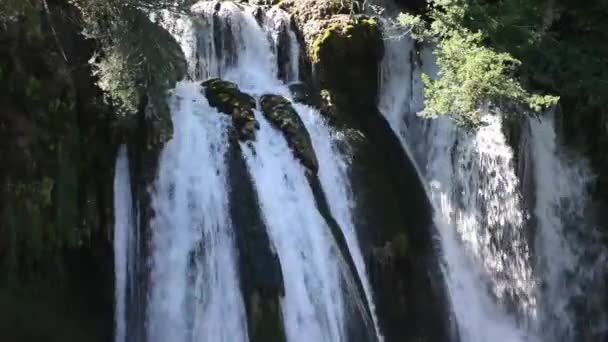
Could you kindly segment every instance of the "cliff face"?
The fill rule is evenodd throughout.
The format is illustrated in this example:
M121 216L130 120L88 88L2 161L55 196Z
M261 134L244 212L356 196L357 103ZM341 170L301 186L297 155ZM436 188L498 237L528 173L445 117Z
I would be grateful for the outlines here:
M110 95L102 92L90 62L95 55L106 52L97 40L86 40L82 34L85 24L79 10L64 0L30 2L10 1L0 12L0 93L0 153L3 162L0 166L0 301L0 333L11 341L110 341L113 334L114 273L113 268L113 185L115 157L119 144L128 144L133 189L139 210L137 220L144 234L149 234L147 226L154 214L150 208L149 188L156 176L159 155L164 143L172 137L170 118L157 105L165 100L149 97L150 82L137 82L139 96L132 113L126 113L113 105ZM153 35L154 45L150 50L175 59L177 64L183 64L183 54L169 33L150 21L142 11L132 15L137 32ZM155 75L170 88L176 79L165 80L159 70ZM176 71L172 77L181 78L184 71ZM113 87L126 86L118 78Z
M0 211L2 215L0 221L0 334L9 341L42 341L107 340L111 334L112 296L113 290L111 261L113 148L110 114L96 86L87 62L94 48L79 35L78 18L74 10L68 6L54 5L46 13L41 6L0 24L0 124L0 153L3 162L0 168Z
M115 155L119 144L128 142L135 199L139 204L138 221L143 232L142 249L146 255L147 227L154 214L150 205L150 192L156 173L159 153L172 134L170 121L156 112L147 97L143 96L137 112L131 118L119 118L98 87L88 61L94 54L96 44L81 37L78 12L63 1L54 1L47 12L42 6L0 24L0 83L4 87L0 95L0 153L3 162L0 166L0 266L3 276L0 280L0 334L12 341L109 341L112 337L114 287L112 241L113 214L112 191ZM352 180L358 194L358 227L371 275L382 328L388 339L417 338L444 341L448 331L435 320L447 312L440 283L429 269L437 269L431 241L430 207L412 166L377 108L378 66L383 54L382 36L377 20L358 14L359 6L349 1L284 1L281 6L293 13L307 57L302 67L312 103L322 109L332 123L354 134L350 142L354 148ZM141 276L145 283L147 269L144 264ZM240 244L256 245L243 239Z
M282 2L280 6L292 13L304 45L311 72L303 77L307 81L313 101L334 125L350 133L348 138L352 151L351 179L357 204L356 217L358 233L367 261L381 327L387 341L418 339L433 341L449 341L447 304L432 239L431 208L412 161L408 159L399 142L378 109L379 65L383 57L384 41L379 22L375 19L359 13L360 4L343 1L294 0Z

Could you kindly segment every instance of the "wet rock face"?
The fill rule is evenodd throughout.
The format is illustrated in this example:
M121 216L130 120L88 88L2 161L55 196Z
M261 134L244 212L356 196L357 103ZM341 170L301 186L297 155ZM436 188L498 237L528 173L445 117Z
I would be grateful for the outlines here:
M105 107L87 62L94 50L92 45L79 34L78 19L71 8L62 2L48 1L48 12L43 11L39 3L32 3L32 10L28 18L14 17L15 21L0 23L0 82L3 90L0 95L0 154L2 161L0 168L0 302L0 336L7 341L111 341L112 322L113 276L111 259L113 144L110 128L110 114ZM51 33L48 18L52 18L57 39ZM62 52L58 49L55 38L62 42Z
M238 249L240 282L248 317L248 329L250 342L282 342L286 340L280 308L280 299L285 293L280 259L272 248L265 224L260 211L259 202L251 177L248 172L246 163L236 137L231 137L228 157L230 190L230 214L234 228Z
M244 141L248 141L255 140L256 131L259 129L259 125L255 118L254 111L256 107L256 102L253 97L240 91L237 85L231 82L219 79L210 79L201 84L204 90L203 95L206 96L210 105L222 113L231 115L239 140Z
M312 142L304 124L301 120L298 114L293 107L290 101L279 95L263 95L260 100L263 114L274 126L282 131L288 143L301 163L306 167L315 175L318 170L318 162L312 146Z
M413 164L404 152L398 139L393 133L387 121L377 112L369 112L365 115L359 115L350 123L355 130L363 134L359 137L349 139L352 149L351 179L355 201L355 222L368 262L368 270L374 291L377 312L386 341L422 340L429 341L449 341L447 324L449 320L448 307L441 281L440 270L432 236L432 208Z
M309 105L313 105L314 103L309 90L306 84L297 82L299 83L293 83L288 86L294 101L297 102Z

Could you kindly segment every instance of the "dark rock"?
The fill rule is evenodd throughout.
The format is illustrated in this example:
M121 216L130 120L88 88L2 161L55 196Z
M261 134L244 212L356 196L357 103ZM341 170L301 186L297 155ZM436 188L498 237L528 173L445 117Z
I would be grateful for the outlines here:
M207 98L210 105L222 113L230 115L232 119L240 141L255 140L256 130L260 128L255 116L254 111L256 107L255 99L251 96L240 91L237 85L231 82L218 79L210 79L201 84L204 89L204 94Z
M312 142L304 124L301 120L298 114L293 107L290 101L279 95L263 95L260 100L264 116L270 121L272 125L282 131L289 145L296 156L302 163L306 167L315 175L318 170L318 162L312 146Z
M378 67L383 55L383 44L382 35L378 23L373 19L361 16L354 20L339 17L330 19L324 28L315 37L311 45L309 53L316 73L318 89L324 89L330 92L334 103L352 115L362 114L364 111L355 110L362 106L366 108L376 105L378 99Z
M264 342L268 341L277 342L286 341L280 307L280 299L285 293L280 260L272 248L260 210L257 196L242 153L240 147L235 138L230 140L230 146L228 158L229 163L230 201L230 214L234 228L239 255L239 273L241 281L241 288L245 302L248 315L248 322L249 336L252 342Z
M374 333L374 327L369 306L361 280L358 275L355 265L343 232L338 223L333 216L321 184L317 176L309 173L307 176L315 201L315 205L329 228L339 250L343 264L342 270L348 284L354 284L354 288L350 288L350 292L354 294L353 298L357 298L361 301L355 299L349 300L347 304L350 312L349 323L347 330L349 341L358 342L369 342L376 341L376 337Z
M298 82L288 85L289 89L294 101L297 102L309 105L313 105L312 99L310 95L310 91L305 83Z
M95 50L93 44L81 35L80 19L75 10L64 2L49 1L48 12L43 11L39 3L33 4L27 18L17 16L9 21L0 23L0 83L4 86L0 96L0 155L2 159L0 174L0 334L5 341L107 341L112 339L113 278L112 259L112 186L114 146L111 132L112 114L106 106L87 62Z

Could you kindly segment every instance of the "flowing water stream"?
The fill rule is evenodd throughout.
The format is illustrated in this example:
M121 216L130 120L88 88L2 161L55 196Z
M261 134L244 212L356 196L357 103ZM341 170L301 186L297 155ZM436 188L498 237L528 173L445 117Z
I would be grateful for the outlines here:
M605 310L606 296L602 281L606 276L607 257L591 220L588 188L594 179L584 161L561 150L552 113L526 122L518 163L525 159L531 181L523 184L517 174L517 151L509 145L500 116L484 114L482 127L476 132L464 131L445 118L428 121L415 115L423 109L422 73L438 77L430 48L420 50L408 36L388 32L381 70L380 109L402 143L405 153L414 160L434 209L433 221L442 255L442 269L458 339L463 342L578 341L583 336L598 336L608 328ZM216 76L236 83L242 91L257 97L274 93L293 100L287 84L300 81L300 46L289 15L275 6L260 12L259 7L207 1L192 6L193 16L160 14L167 28L181 44L188 62L189 80L179 82L169 101L175 134L162 151L157 178L151 192L155 215L150 226L150 256L140 261L138 227L132 195L126 146L118 149L114 189L116 221L114 238L116 286L115 342L135 341L130 311L135 310L134 290L140 287L136 268L141 264L149 268L145 299L145 340L152 342L249 342L247 317L238 266L239 253L230 214L230 186L227 158L232 120L211 107L201 92L200 81ZM280 261L285 291L279 305L288 342L383 341L383 337L364 255L355 227L354 196L349 177L349 156L337 148L342 142L341 133L331 128L315 108L293 103L309 134L319 163L318 179L331 214L344 238L346 250L342 250L326 216L321 211L306 168L296 159L281 131L272 126L260 112L254 113L260 126L253 143L240 143L271 245Z

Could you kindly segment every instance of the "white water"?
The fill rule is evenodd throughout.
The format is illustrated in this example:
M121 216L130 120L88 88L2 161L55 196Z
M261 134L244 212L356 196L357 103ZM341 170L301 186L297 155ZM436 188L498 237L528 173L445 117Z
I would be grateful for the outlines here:
M535 287L526 240L524 216L518 182L513 169L513 155L501 130L501 122L496 116L484 116L487 125L474 135L461 131L445 118L425 122L415 116L422 108L422 85L419 78L421 71L437 76L428 53L423 55L423 68L412 53L413 45L408 37L385 40L387 51L382 65L383 73L381 96L381 109L411 157L416 159L427 184L435 211L434 219L444 256L444 274L461 341L532 341L536 339L526 329L516 322L515 316L507 313L507 307L511 307L525 317L524 323L534 321L536 313ZM417 155L413 156L409 146L415 143Z
M286 291L286 295L282 302L283 314L288 340L292 342L303 341L346 341L344 321L344 307L341 284L341 274L338 255L339 251L333 242L330 230L323 218L317 210L312 192L308 184L303 166L296 160L281 133L269 126L271 125L258 113L261 128L253 149L243 145L244 153L258 193L263 214L271 238L280 256Z
M227 130L230 119L210 108L197 83L183 82L178 84L171 105L175 136L166 146L162 153L160 168L153 199L153 205L156 215L152 223L151 274L147 327L149 341L166 342L204 341L233 342L248 341L246 317L238 281L235 246L228 206L227 168L225 157L228 145Z
M566 341L575 341L577 337L577 315L587 317L583 334L589 336L607 329L606 322L606 315L602 306L602 296L597 294L604 288L598 289L596 284L601 284L605 278L607 255L589 218L585 217L590 196L588 189L594 179L585 161L568 155L558 146L553 113L547 113L542 118L529 120L530 148L532 152L536 195L535 214L537 221L536 247L538 262L538 271L542 276L543 282L542 291L543 311L541 309L543 333L547 339ZM575 301L581 312L577 313L573 307Z
M114 210L115 216L114 239L115 290L115 342L127 342L127 330L128 324L127 309L129 290L129 286L134 286L134 265L135 259L134 250L137 244L134 220L133 203L132 199L127 149L124 145L119 148L116 162L114 184Z
M242 146L255 184L271 242L277 251L281 261L286 293L281 303L288 341L346 341L347 308L352 308L352 302L361 303L360 298L352 298L355 286L332 236L329 228L318 211L302 166L294 157L281 134L271 127L258 113L261 126L254 144L255 154L249 146ZM271 93L291 98L288 87L278 79L277 52L281 34L287 33L288 62L285 82L299 81L299 47L295 33L290 29L290 17L277 7L266 12L259 25L254 16L254 7L241 7L226 1L216 13L214 1L195 4L193 11L206 18L189 23L179 23L173 33L184 35L177 38L183 44L197 43L195 48L184 47L185 52L192 57L189 62L195 78L219 77L237 83L241 90L255 96ZM344 231L369 302L372 298L361 254L352 224L352 218L344 218L351 206L345 192L336 194L330 189L333 199L343 203L332 203L339 211L339 223L344 222ZM321 144L329 144L330 134L328 128L319 121L308 122L318 130L322 130ZM330 148L322 152L331 154L322 160L321 168L325 170L326 159L335 164L336 152ZM301 113L306 107L306 114L319 116L319 112L309 113L309 107L295 106ZM346 187L344 175L340 175L342 182L337 187Z
M358 274L361 281L372 317L375 330L379 341L383 340L377 319L371 286L367 275L367 271L354 223L353 211L355 207L354 198L348 176L349 163L346 156L342 155L336 145L340 139L339 135L330 130L318 111L304 105L296 104L294 106L300 115L310 135L319 164L318 176L323 188L333 216L341 228L344 235Z

